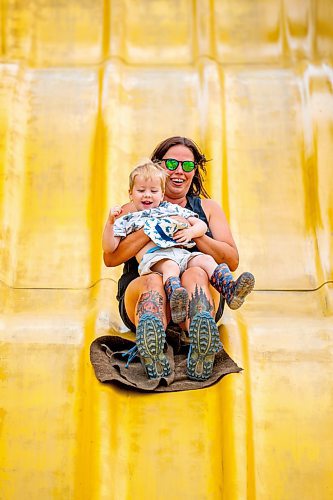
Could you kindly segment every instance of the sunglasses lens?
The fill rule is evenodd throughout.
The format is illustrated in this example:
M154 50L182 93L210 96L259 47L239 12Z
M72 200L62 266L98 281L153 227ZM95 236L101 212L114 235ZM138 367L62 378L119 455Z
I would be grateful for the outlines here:
M179 162L177 160L173 159L166 159L165 161L165 165L168 170L172 170L172 171L177 169Z
M186 172L191 172L195 167L195 163L192 161L184 161L182 165L183 170Z
M195 167L195 163L192 161L185 161L181 162L175 159L165 159L165 165L168 170L172 171L176 170L179 164L180 163L184 172L191 172Z

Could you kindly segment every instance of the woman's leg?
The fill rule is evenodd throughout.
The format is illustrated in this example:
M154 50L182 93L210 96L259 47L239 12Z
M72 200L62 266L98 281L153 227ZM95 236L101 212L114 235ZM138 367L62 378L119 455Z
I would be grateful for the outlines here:
M222 347L219 337L219 333L214 318L215 310L218 306L219 298L219 294L212 292L210 287L207 273L202 269L198 267L191 267L184 272L182 276L182 284L187 289L190 298L189 303L187 324L191 343L187 363L187 371L189 378L197 380L207 380L212 374L215 355Z
M209 312L213 318L218 307L219 303L220 295L210 284L207 274L204 270L198 267L190 267L182 275L181 280L182 284L186 289L189 295L189 306L187 322L186 326L188 327L191 320L198 312ZM189 263L193 260L192 258Z
M161 276L155 273L152 273L147 275L141 276L132 281L127 287L125 295L125 306L126 312L131 322L137 326L141 316L145 313L152 313L162 321L164 328L167 326L170 316L167 306L164 288Z
M149 378L157 378L169 375L171 371L169 362L163 351L165 340L165 329L167 325L169 314L166 309L166 300L162 280L158 274L153 273L151 274L142 276L132 281L126 289L125 298L125 306L126 312L129 318L136 326L136 335L137 345L141 360L145 368Z

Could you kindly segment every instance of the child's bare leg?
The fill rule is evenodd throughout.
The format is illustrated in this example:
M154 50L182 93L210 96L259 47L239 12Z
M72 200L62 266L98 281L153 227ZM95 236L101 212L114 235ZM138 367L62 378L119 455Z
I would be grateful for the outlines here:
M154 264L151 268L152 271L157 272L161 274L163 278L163 284L165 284L168 279L172 277L174 277L179 278L180 274L180 270L178 265L175 261L168 259L164 259Z
M228 266L225 263L217 265L216 261L209 255L201 255L195 257L188 262L188 267L199 267L205 270L212 285L225 298L228 305L231 309L238 309L243 303L245 298L253 289L255 281L253 275L248 272L243 273L235 282Z
M215 260L209 255L202 254L194 257L188 261L187 268L196 267L198 267L202 269L206 272L209 279L210 279L215 270L217 266L217 264Z
M180 278L180 269L178 265L175 261L168 259L163 259L152 266L151 271L158 272L163 275L163 282L167 298L170 303L171 316L174 323L180 323L185 321L186 317L189 297L186 289L181 285Z

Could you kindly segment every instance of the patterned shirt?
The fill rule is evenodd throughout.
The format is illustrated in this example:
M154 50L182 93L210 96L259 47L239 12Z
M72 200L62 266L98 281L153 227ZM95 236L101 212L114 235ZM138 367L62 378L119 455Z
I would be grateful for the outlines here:
M187 223L181 222L171 218L170 216L179 216L186 219L190 217L198 217L197 214L181 206L164 201L158 207L141 211L133 212L126 214L115 221L114 226L114 235L122 238L144 227L144 232L149 236L152 241L156 243L159 247L166 248L179 245L172 238L173 234L178 230L188 227ZM180 245L189 248L194 246L194 242Z

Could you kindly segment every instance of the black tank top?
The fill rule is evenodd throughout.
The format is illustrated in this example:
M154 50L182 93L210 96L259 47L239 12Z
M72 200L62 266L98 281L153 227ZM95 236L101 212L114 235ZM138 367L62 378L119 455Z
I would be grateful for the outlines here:
M126 289L130 282L139 276L138 271L138 263L135 256L124 263L123 273L118 282L118 288L117 299L118 301L124 296ZM193 196L187 196L187 202L185 208L191 210L198 215L201 220L207 224L208 228L206 235L212 238L213 237L208 224L207 218L204 211L202 207L201 198ZM199 250L195 246L187 250L191 252Z

